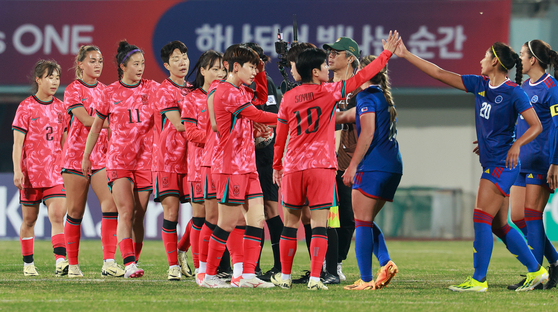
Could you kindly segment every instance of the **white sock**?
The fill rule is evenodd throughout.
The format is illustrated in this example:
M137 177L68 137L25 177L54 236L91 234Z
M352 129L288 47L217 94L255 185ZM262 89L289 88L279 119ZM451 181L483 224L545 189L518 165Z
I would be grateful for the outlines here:
M320 280L320 278L318 277L314 277L310 276L309 280L317 282L321 281Z
M201 262L200 260L199 265L199 273L206 273L206 262Z
M24 266L34 265L34 262L29 263L25 263L24 261Z
M57 259L56 260L56 264L60 264L58 263L65 261L65 258L59 258Z
M180 267L177 265L172 265L168 267L170 268L168 269L171 269L175 267Z
M255 277L255 273L248 274L244 274L243 272L242 277L244 279L249 280L254 278Z
M291 274L285 274L281 273L281 279L284 280L290 280L291 278Z
M112 259L106 259L102 261L105 263L113 262L116 260Z
M241 262L233 264L233 278L236 278L242 275L243 269L243 262Z

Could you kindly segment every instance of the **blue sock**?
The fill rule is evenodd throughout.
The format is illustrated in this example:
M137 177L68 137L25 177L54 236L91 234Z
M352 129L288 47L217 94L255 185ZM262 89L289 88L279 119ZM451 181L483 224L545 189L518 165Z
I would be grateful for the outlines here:
M528 231L527 238L528 244L531 248L532 253L539 264L542 264L545 246L545 238L544 227L542 217L542 212L533 209L525 208L525 219Z
M383 266L387 264L391 259L386 245L385 240L383 233L379 227L374 221L373 223L373 227L372 227L374 238L374 254L377 258L380 264L380 266Z
M482 282L486 279L487 271L489 264L493 247L492 228L492 223L493 217L490 215L478 209L474 209L474 228L475 236L473 245L474 249L474 270L473 278L478 281Z
M526 224L525 219L521 219L517 220L512 220L515 225L519 228L525 237L527 237L528 233L528 229Z
M357 261L359 267L361 278L364 282L369 282L373 279L372 266L372 257L374 245L374 236L372 233L372 222L363 221L355 219L355 230L356 234L355 239L355 250Z
M530 250L521 234L515 229L506 224L502 229L506 234L506 238L508 250L524 265L526 266L529 272L534 272L538 270L539 264Z

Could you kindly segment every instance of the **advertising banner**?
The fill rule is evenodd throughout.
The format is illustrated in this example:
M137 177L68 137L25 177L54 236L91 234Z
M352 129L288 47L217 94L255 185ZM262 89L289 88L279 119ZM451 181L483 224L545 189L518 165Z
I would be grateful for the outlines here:
M277 84L281 79L276 65L277 57L274 48L278 30L283 31L285 41L293 42L292 16L296 13L298 24L298 41L312 42L318 46L336 41L341 36L352 37L358 43L363 55L382 53L382 43L389 31L397 29L402 35L407 48L414 53L446 69L463 74L480 74L479 62L488 48L496 41L508 42L511 7L511 0L478 1L474 0L456 1L427 0L423 1L359 1L355 0L333 1L284 0L280 1L200 1L161 0L157 1L4 1L0 14L0 84L15 85L28 84L27 79L34 63L41 58L56 59L63 67L62 83L67 84L75 78L71 66L80 45L91 44L99 46L104 56L105 68L100 80L107 84L117 79L114 58L119 41L125 39L145 50L146 63L145 78L161 81L168 75L159 58L161 47L169 41L180 40L187 44L192 68L202 52L212 49L222 52L231 44L252 41L261 45L266 54L272 56L272 62L267 65L267 70ZM393 87L439 87L443 85L420 72L403 60L394 59L389 63Z

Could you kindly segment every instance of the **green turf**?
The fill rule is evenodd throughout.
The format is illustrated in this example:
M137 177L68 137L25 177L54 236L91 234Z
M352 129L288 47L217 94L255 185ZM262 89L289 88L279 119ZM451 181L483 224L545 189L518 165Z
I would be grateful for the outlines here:
M446 289L449 285L461 283L473 271L472 241L433 242L411 241L388 241L391 256L401 270L389 287L378 291L347 291L341 287L358 279L358 270L353 249L349 254L348 260L344 262L343 270L349 280L339 285L330 286L330 291L310 292L302 285L294 285L293 290L271 289L203 289L197 286L191 278L177 282L166 281L167 264L162 242L146 241L139 264L146 272L143 278L131 280L119 278L103 278L100 273L102 262L101 241L82 241L80 253L81 268L85 275L83 279L58 278L54 276L54 262L50 241L37 241L35 247L35 261L40 277L23 278L19 241L0 241L0 249L4 255L0 258L0 311L24 310L29 311L72 311L91 310L114 311L179 311L206 310L219 311L266 311L271 310L296 311L300 310L361 311L405 311L410 310L433 311L465 310L472 311L494 311L555 310L557 290L517 293L506 289L506 285L517 282L525 269L505 248L502 243L496 243L488 275L489 289L487 293L455 293ZM293 273L295 277L310 266L305 246L299 244ZM263 254L262 267L266 271L272 263L270 246L268 242ZM378 267L378 263L374 261L374 272Z

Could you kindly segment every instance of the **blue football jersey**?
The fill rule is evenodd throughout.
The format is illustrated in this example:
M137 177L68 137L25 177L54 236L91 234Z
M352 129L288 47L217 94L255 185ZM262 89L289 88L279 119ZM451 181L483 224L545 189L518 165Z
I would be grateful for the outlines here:
M557 82L553 77L546 73L538 81L533 82L529 79L522 84L522 88L526 93L541 122L543 128L542 133L537 136L534 140L521 147L520 156L522 173L529 173L546 174L550 165L551 147L553 151L556 144L550 145L554 141L555 131L555 126L552 120L551 111L551 106L558 103L558 88L555 88ZM520 116L517 121L516 132L516 136L519 137L525 133L529 127L526 121Z
M392 123L390 119L389 106L380 87L373 85L362 91L357 94L356 119L357 135L360 135L361 129L360 116L369 113L375 113L375 129L373 139L364 157L357 168L357 172L368 171L379 171L402 174L402 161L396 137L397 133L396 126L396 121Z
M507 154L515 139L514 132L515 128L515 124L519 114L532 107L524 91L515 83L508 79L499 86L491 86L490 81L487 77L475 75L463 75L462 80L467 92L475 94L475 115L477 139L479 146L480 162L483 167L505 167L505 163Z

